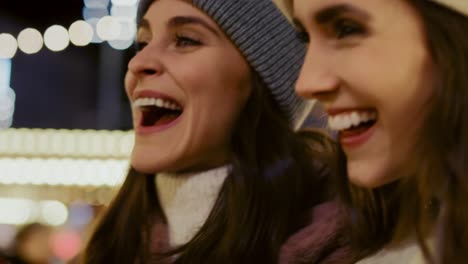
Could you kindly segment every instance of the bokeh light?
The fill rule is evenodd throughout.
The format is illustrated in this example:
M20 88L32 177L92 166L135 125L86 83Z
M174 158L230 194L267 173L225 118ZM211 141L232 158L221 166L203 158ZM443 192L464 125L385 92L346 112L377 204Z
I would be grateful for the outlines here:
M69 34L70 40L74 45L79 46L85 46L89 44L92 41L94 32L92 26L86 22L81 20L75 22L70 26L69 30Z
M13 116L15 108L15 103L16 97L15 93L11 88L7 88L5 93L0 93L0 129L4 129L10 127L12 124L13 120Z
M9 59L13 58L17 51L18 47L17 41L16 40L11 34L3 33L1 34L0 35L0 59Z
M101 18L97 24L97 34L101 39L106 40L113 40L117 39L120 35L122 30L122 27L120 23L116 18L110 16L106 16L102 18Z
M109 4L109 0L84 0L84 3L87 8L107 8Z
M109 15L109 10L108 12L107 8L85 8L87 7L83 8L83 16L84 20L88 21L89 19L96 18L100 19L101 18Z
M12 158L0 158L0 167L3 171L0 175L0 184L9 185L15 184L20 185L32 185L69 186L107 186L111 187L120 185L123 181L128 167L128 161L124 160L109 160L105 161L99 160L75 159L66 159Z
M82 240L80 236L76 231L66 230L62 230L53 235L51 239L51 247L54 254L63 262L67 262L74 258L79 252L82 246Z
M129 18L118 18L119 23L120 21L121 27L121 31L119 37L116 39L123 40L134 40L134 39L136 35L136 29L137 27L135 21Z
M94 216L94 212L93 209L89 204L76 202L78 203L74 203L69 206L69 220L68 222L70 226L77 228L82 228L88 225L92 220Z
M93 37L91 41L91 43L101 43L105 41L99 37L97 33L97 25L99 21L100 20L96 18L92 18L85 21L90 24L92 26L93 30Z
M32 200L24 199L4 198L0 198L0 224L10 224L15 225L22 224L26 223L30 221L32 217L31 217L34 212L34 203Z
M12 65L11 59L0 59L0 129L4 129L9 127L12 125L14 109L15 109L15 100L16 96L14 91L10 88L11 70L11 63Z
M0 96L6 94L7 90L10 86L11 74L11 59L0 59Z
M63 224L67 221L68 217L68 210L66 206L61 202L57 201L42 201L40 204L40 216L43 222L53 226L59 226Z
M110 12L111 15L115 17L123 17L130 18L134 20L135 20L137 13L137 6L112 6Z
M132 46L133 42L133 40L112 40L107 43L113 48L119 50L123 50L127 49Z
M111 0L112 4L118 6L133 6L137 5L138 1L139 0Z
M67 29L61 26L57 25L53 25L46 30L44 36L44 40L46 47L53 51L61 51L68 47L70 41Z
M20 50L27 54L33 54L38 52L42 49L44 42L43 44L43 39L41 34L38 30L31 28L26 28L19 33L18 38L18 46Z

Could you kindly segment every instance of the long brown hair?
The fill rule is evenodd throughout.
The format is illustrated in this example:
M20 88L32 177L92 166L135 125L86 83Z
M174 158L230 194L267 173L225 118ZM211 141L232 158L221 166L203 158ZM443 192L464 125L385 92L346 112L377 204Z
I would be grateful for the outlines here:
M296 134L290 127L286 118L282 116L266 87L256 76L253 91L238 122L231 141L232 153L232 170L222 188L209 217L196 235L185 245L171 252L154 256L150 248L155 239L151 234L155 220L165 221L155 188L153 175L145 175L131 169L120 191L99 223L85 250L84 263L89 264L114 263L163 263L168 257L177 255L175 263L276 263L280 247L287 237L304 225L306 210L323 201L328 195L325 165L332 160L335 147L327 137L317 132L303 132Z
M468 17L428 0L407 0L417 10L425 26L427 45L437 69L438 82L434 84L434 94L427 106L428 111L413 154L407 165L407 176L396 182L373 190L365 190L348 183L343 165L341 174L339 187L342 198L348 206L349 221L352 226L353 244L356 248L369 254L389 244L402 242L406 239L413 237L417 239L428 261L434 263L468 263L468 205L468 157L465 153L468 148ZM434 237L436 251L430 251L426 242L429 237ZM342 165L346 158L342 155Z

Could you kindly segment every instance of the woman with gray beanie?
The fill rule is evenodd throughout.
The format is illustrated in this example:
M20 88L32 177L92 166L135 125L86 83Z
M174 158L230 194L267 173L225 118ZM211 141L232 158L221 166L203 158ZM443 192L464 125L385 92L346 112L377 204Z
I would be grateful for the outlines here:
M143 0L140 4L136 42L137 52L129 63L125 84L128 97L131 103L135 130L135 144L131 158L131 168L121 189L96 227L84 253L84 264L120 263L202 263L206 264L233 263L302 263L304 255L313 263L339 256L344 264L352 258L345 258L344 240L335 236L342 223L335 220L336 206L328 201L331 196L328 186L329 164L334 161L335 147L326 136L312 131L297 133L293 129L299 127L310 106L296 96L293 89L304 55L304 46L298 40L293 28L271 0Z

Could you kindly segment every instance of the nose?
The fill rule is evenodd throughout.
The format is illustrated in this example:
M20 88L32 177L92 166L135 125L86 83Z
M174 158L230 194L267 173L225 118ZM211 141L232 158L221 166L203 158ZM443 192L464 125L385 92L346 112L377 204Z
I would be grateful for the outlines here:
M161 54L158 50L158 46L148 44L148 45L138 52L135 55L128 63L128 71L138 79L142 80L142 78L154 76L161 75L163 71L163 66L161 60Z
M311 46L309 46L304 63L295 87L296 93L302 97L309 99L317 99L321 101L325 100L334 94L339 87L340 79L336 73L336 69L333 68L332 58L330 56L326 51L317 51Z

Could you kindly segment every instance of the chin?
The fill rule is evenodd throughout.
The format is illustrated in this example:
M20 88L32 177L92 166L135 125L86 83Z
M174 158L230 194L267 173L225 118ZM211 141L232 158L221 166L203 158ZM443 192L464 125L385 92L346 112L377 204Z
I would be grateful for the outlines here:
M372 189L376 188L381 187L396 180L397 179L388 176L392 174L390 174L387 169L380 168L366 165L364 166L357 166L353 164L348 164L348 178L350 182L357 186L368 189Z
M373 177L366 177L362 175L352 177L354 176L350 174L348 177L349 177L349 181L354 185L363 188L368 189L372 189L380 187L383 185L380 181L373 179L371 178Z
M170 162L160 160L151 155L145 154L147 155L140 155L137 153L133 153L131 157L130 165L137 171L141 173L152 174L154 174L158 172L167 171L169 166L168 166Z
M153 166L144 162L138 161L132 161L131 164L132 167L137 171L141 173L150 174L155 174L158 170L159 172L158 168L153 165Z

